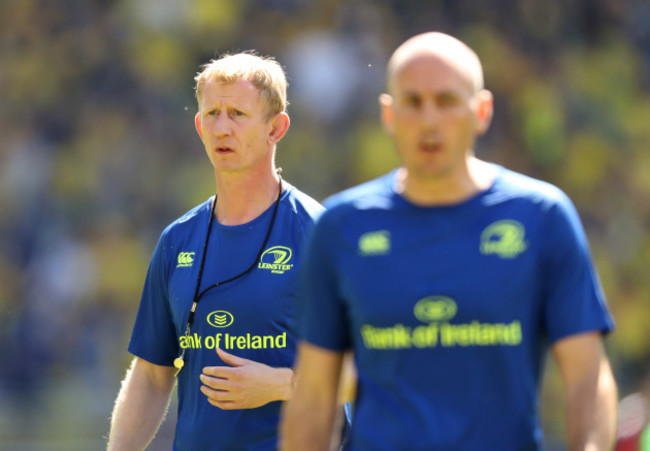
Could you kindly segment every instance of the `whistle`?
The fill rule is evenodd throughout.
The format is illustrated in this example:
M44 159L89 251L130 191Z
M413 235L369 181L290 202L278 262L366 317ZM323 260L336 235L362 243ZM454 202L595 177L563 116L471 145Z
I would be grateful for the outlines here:
M184 361L182 357L178 357L174 360L173 364L174 366L177 370L174 377L177 377L180 372L184 366Z

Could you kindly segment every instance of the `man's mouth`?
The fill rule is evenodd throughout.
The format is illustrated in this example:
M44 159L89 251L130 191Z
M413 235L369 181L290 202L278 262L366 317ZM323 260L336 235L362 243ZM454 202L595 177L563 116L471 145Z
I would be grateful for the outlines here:
M441 151L443 147L441 142L434 141L421 141L419 145L420 149L423 151L432 153Z
M235 151L232 148L228 147L217 147L216 149L217 153L223 154L224 153L230 153Z

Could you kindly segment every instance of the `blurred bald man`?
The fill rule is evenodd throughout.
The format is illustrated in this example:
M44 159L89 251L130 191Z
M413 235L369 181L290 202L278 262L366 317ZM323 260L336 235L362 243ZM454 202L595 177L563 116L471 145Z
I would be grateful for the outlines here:
M547 350L552 352L564 384L567 449L607 450L612 448L615 435L616 386L602 340L614 327L595 269L581 222L571 200L557 187L475 158L475 140L487 131L493 114L492 94L484 89L481 64L475 52L457 39L441 33L424 33L408 40L393 53L387 68L387 92L379 97L383 123L393 140L402 164L389 174L330 197L309 239L303 269L296 385L293 399L284 408L280 439L284 450L327 449L334 416L342 356L352 349L358 373L357 395L348 450L543 450L543 436L539 415L540 382Z

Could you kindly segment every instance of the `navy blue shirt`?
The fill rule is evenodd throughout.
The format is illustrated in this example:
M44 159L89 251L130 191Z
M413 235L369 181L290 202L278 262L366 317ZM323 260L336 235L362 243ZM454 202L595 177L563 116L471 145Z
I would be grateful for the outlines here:
M237 356L275 367L290 367L294 365L296 338L294 329L298 268L303 257L302 248L306 232L324 207L287 183L281 198L270 238L259 261L255 261L270 226L274 205L250 223L234 226L225 226L213 221L201 286L201 290L213 284L237 275L255 263L255 268L248 274L234 281L209 290L199 301L189 339L184 336L197 280L204 242L211 212L211 199L193 209L167 227L162 234L152 257L129 347L131 353L154 364L171 366L183 347L185 351L185 366L178 376L178 419L173 449L185 450L275 450L277 446L277 432L281 402L273 402L255 409L223 410L209 404L199 389L201 384L199 377L204 367L225 365L216 352L216 346Z
M573 334L589 331L610 331L613 326L591 259L583 228L571 201L556 187L499 167L493 186L466 201L450 206L423 208L410 203L393 190L395 172L330 198L308 241L299 327L301 337L314 345L337 351L353 349L358 372L359 386L352 427L350 450L513 450L542 448L542 434L538 412L539 381L548 344Z

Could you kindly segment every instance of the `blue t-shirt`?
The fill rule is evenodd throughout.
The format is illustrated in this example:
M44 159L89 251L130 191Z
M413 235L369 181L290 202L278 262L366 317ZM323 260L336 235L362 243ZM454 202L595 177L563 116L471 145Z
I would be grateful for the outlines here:
M609 332L613 326L592 262L583 228L571 201L556 187L500 167L492 187L457 205L427 208L414 205L393 191L395 172L327 199L326 208L310 235L302 268L304 297L300 307L299 333L307 342L335 351L354 350L359 382L352 427L350 450L500 450L541 449L543 440L538 413L538 388L547 346L563 337L587 331Z
M178 417L174 445L176 450L274 450L277 446L277 431L281 402L273 402L255 409L237 410L222 410L209 404L199 388L201 384L199 377L204 367L225 365L216 353L215 346L232 354L276 367L292 367L294 363L296 340L294 325L298 267L302 261L304 236L324 207L286 182L270 237L263 254L252 271L237 280L209 290L199 301L189 339L184 336L197 280L205 237L211 212L211 199L191 210L164 230L152 257L129 347L131 353L154 364L171 366L182 348L186 348L185 365L178 377ZM211 285L237 275L253 264L270 226L274 204L256 219L243 225L225 226L213 221L201 284L201 291Z

